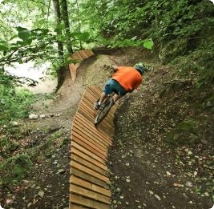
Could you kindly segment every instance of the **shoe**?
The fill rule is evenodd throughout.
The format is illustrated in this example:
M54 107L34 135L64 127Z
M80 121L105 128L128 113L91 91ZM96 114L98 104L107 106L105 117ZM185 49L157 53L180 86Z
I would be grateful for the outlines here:
M99 104L99 100L97 100L94 104L94 109L97 110L99 109L101 105Z

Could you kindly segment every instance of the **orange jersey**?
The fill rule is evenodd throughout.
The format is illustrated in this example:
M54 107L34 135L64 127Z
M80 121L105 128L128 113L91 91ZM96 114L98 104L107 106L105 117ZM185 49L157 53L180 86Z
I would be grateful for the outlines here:
M123 88L127 91L133 90L138 88L138 87L142 82L142 77L140 73L133 67L129 67L119 66L117 69L116 73L112 76L112 79L116 80Z

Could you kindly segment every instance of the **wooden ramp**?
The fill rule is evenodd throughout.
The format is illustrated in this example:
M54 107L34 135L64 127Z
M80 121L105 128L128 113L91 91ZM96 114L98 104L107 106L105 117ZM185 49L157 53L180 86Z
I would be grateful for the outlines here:
M81 62L86 59L94 55L94 54L91 50L87 50L85 49L83 50L77 51L71 55L70 59L74 61L75 62L77 63L73 63L69 64L69 68L71 77L74 82L76 79L77 74L77 70Z
M105 119L96 128L93 123L96 111L93 108L93 104L99 97L101 93L101 89L97 87L88 87L85 92L79 105L78 110L73 120L71 132L71 147L70 180L69 209L111 209L111 194L109 189L110 185L106 163L107 161L108 149L112 142L112 135L114 131L113 119L116 106L113 107Z

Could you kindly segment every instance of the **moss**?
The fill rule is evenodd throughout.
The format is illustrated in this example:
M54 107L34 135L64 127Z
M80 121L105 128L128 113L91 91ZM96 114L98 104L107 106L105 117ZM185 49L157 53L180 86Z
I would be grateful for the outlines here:
M214 142L213 138L214 132L214 120L212 116L212 111L209 109L206 113L204 112L199 115L192 118L187 119L181 122L172 130L168 133L164 141L168 143L168 144L176 147L179 146L191 145L201 143L206 145L213 144Z
M159 56L162 63L164 64L168 63L173 60L177 57L185 54L187 50L187 39L176 39L169 42L165 45L164 45L160 51L160 52Z
M200 141L199 138L197 129L198 129L199 122L193 119L187 119L178 124L176 128L169 133L165 139L165 141L171 145L176 146L181 146L185 145L198 143Z

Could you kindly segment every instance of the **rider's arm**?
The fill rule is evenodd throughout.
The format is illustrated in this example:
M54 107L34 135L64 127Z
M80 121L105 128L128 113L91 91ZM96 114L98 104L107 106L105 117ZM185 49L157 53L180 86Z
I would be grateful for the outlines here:
M113 65L112 67L115 73L118 69L118 66L117 65Z
M133 92L133 91L138 89L139 85L143 82L140 80L138 81L136 81L132 87L133 88L128 91L129 93Z

